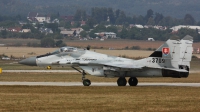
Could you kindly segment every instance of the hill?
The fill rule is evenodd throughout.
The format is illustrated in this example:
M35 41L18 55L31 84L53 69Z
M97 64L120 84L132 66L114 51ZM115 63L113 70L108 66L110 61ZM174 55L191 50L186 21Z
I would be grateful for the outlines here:
M198 22L200 19L200 8L198 4L200 4L200 0L190 0L188 3L188 0L133 0L127 0L123 1L119 0L92 0L92 3L91 0L1 0L0 3L0 10L1 10L0 14L7 15L16 14L23 14L27 15L27 13L31 11L35 11L45 13L56 13L58 12L63 15L69 15L74 14L77 9L83 9L90 13L90 9L93 7L111 7L114 9L119 9L125 11L127 14L132 15L146 15L146 10L151 9L155 12L161 13L165 16L171 16L177 18L184 18L185 14L187 13L191 14Z

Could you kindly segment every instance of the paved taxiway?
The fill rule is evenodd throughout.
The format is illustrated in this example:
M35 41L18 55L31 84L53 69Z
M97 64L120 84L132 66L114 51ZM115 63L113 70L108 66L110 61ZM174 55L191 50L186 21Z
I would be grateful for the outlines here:
M38 72L45 73L55 73L53 72L58 73L68 73L79 72L75 70L3 70L3 72L7 73L5 72L16 73L27 73L31 72L35 73L33 72L38 73L36 72L40 73ZM200 73L200 70L193 70L191 71L189 72L191 73Z
M66 73L79 72L75 70L3 70L3 72L7 73L5 72L16 73L28 73L32 72L35 73L33 72L40 73L38 72L45 73L52 73L50 72L54 73L52 72L59 73Z
M0 85L17 85L34 86L83 86L82 82L0 82ZM187 87L185 86L190 87L200 87L200 83L138 83L138 86L178 86ZM10 73L22 72L26 73L33 72L45 72L43 73L48 72L54 72L67 73L78 72L74 70L3 70L3 72L12 72ZM91 86L117 86L117 83L115 82L92 82ZM192 71L192 73L195 73L200 72L200 71Z
M83 86L82 82L0 82L0 85L12 85L12 86L16 85L31 86ZM189 87L200 87L200 83L138 83L138 86L174 86ZM91 86L117 86L116 82L92 82ZM128 87L128 84L127 85Z

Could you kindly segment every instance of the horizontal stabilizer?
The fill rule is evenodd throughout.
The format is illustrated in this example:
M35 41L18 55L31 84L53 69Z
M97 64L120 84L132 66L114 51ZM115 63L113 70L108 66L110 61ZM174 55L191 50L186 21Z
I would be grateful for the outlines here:
M180 72L186 72L184 73L190 72L184 69L180 69L170 68L158 67L158 69L168 70Z

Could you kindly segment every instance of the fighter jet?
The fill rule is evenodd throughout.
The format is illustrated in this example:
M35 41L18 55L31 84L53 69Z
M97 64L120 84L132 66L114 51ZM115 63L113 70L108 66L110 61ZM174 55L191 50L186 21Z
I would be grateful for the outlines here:
M51 53L46 53L48 54L28 58L20 61L19 63L21 64L33 66L39 66L43 67L50 66L69 66L76 70L82 74L82 81L84 86L91 86L91 81L85 78L86 73L94 76L103 77L118 77L117 84L119 86L126 86L127 82L126 77L130 77L128 81L130 86L135 86L139 83L136 77L163 77L184 78L188 77L190 68L190 61L191 61L193 46L192 48L193 41L193 37L188 35L181 39L169 39L148 57L143 59L136 60L119 57L99 53L86 49L78 49L80 48L65 46L67 47L62 47L55 51Z

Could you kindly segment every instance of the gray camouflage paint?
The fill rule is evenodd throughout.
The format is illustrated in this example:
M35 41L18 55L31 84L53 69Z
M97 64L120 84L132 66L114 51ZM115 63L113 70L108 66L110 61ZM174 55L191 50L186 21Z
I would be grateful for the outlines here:
M184 73L188 74L189 73L190 63L192 55L192 47L193 39L191 36L187 35L182 39L181 40L171 39L168 40L155 51L150 57L138 60L129 59L125 58L118 57L106 55L107 54L102 54L84 49L79 49L72 47L63 47L56 51L56 52L41 56L36 57L36 64L39 66L68 66L79 67L83 70L92 75L103 77L163 77L161 76L168 77L173 77L173 74L177 75L181 77L180 73ZM167 55L163 55L162 49L164 48L169 48L169 52ZM159 55L156 55L156 51L157 53Z

